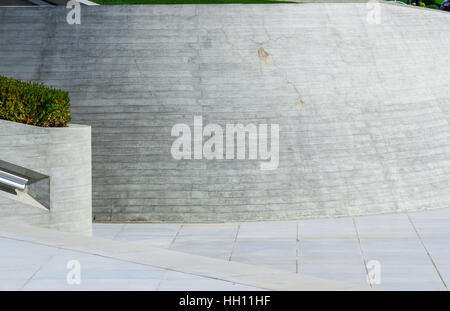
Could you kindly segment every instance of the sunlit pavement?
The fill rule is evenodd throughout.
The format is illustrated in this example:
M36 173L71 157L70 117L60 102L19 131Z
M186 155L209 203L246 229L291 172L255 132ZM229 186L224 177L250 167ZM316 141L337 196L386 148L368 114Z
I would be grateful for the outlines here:
M257 265L359 285L368 286L367 276L369 272L372 287L376 289L389 290L446 290L450 280L450 208L412 213L389 214L370 216L312 220L269 222L255 222L208 224L94 224L94 235L118 240L138 242L188 253L239 262ZM374 275L378 270L380 275Z
M95 224L93 238L62 233L50 230L4 223L0 225L0 290L239 290L290 289L294 290L313 289L349 290L356 289L415 290L446 290L450 279L450 209L441 209L407 214L403 213L347 218L292 221L203 224Z

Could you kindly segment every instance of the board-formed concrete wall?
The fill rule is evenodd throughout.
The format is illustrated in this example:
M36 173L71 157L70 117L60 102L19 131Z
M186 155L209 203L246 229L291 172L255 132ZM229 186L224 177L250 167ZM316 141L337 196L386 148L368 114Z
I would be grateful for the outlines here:
M73 122L93 125L93 211L95 219L105 221L203 221L281 219L354 215L445 207L450 206L450 90L449 85L450 15L439 11L381 4L378 24L365 3L329 4L130 6L82 7L80 25L66 24L66 8L0 9L0 74L42 82L71 91ZM203 116L203 124L280 124L280 162L277 170L260 171L259 160L173 160L170 151L175 137L171 137L171 128L178 123L193 124L194 116Z
M0 221L30 224L64 231L90 235L92 231L92 196L91 151L91 128L88 126L72 124L64 128L45 128L27 125L4 120L0 120L0 169L8 169L11 173L20 174L29 170L49 177L49 204L40 207L28 199L23 199L22 193L12 194L0 189ZM12 171L10 167L3 167L4 163L20 167ZM31 198L36 199L32 193Z

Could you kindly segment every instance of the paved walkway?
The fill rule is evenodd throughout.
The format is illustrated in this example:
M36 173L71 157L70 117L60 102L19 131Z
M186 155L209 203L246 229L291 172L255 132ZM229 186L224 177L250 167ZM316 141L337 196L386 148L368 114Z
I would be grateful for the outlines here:
M29 226L13 224L4 222L0 224L0 248L5 256L0 256L0 288L4 290L164 290L357 290L365 289L352 285L268 268L184 253L151 246L140 243L117 241L95 237L88 237ZM74 280L80 280L81 284L71 284L66 280Z
M368 286L366 279L367 273L375 272L378 260L380 267L380 279L373 277L372 287L377 289L396 290L446 290L450 283L450 209L441 209L407 214L392 214L347 218L295 221L206 224L94 224L94 235L124 241L132 241L183 252L266 267L364 286Z
M397 290L446 290L450 280L450 208L416 213L316 220L210 224L94 224L94 237L86 237L39 228L6 223L0 224L0 290L244 290L311 290L323 289L334 290L371 289L366 280L367 273L371 276L371 286L376 289ZM81 285L69 285L67 281L68 269L67 264L74 259L81 264ZM376 275L378 263L380 273Z
M9 254L0 258L0 290L262 290L259 288L242 285L230 282L202 277L196 275L163 269L100 256L29 243L4 238L0 238L0 246L3 254ZM68 284L67 277L69 270L66 265L72 260L77 260L81 266L81 284Z

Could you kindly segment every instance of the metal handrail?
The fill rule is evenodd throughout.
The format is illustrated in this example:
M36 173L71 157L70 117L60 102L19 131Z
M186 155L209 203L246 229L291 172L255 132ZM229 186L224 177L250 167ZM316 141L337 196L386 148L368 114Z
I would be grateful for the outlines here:
M29 180L25 178L12 174L2 170L0 170L0 185L5 186L9 188L17 189L21 190L25 190L27 184Z

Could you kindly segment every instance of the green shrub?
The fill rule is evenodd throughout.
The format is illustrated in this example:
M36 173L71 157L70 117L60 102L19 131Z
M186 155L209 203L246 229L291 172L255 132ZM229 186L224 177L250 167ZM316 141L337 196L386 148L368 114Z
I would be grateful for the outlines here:
M62 127L67 125L71 121L70 110L70 98L68 92L47 87L42 84L26 82L6 77L0 76L0 119L8 120L26 124L44 127Z
M422 0L423 4L424 2L426 6L429 7L433 5L435 5L439 7L440 7L440 6L442 2L441 0Z
M430 4L432 5L427 5L427 8L434 9L439 9L440 7L434 4Z

